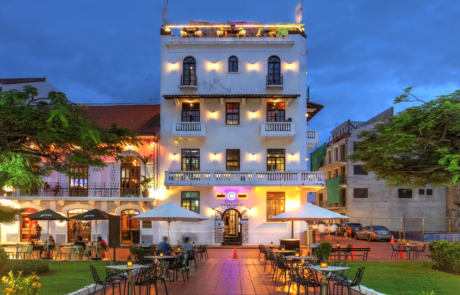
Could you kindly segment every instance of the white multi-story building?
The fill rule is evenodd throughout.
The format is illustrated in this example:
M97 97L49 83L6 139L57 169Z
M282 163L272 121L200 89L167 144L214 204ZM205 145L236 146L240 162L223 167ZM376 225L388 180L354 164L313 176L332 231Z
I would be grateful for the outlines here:
M87 176L77 179L56 173L43 180L53 187L59 182L61 188L57 194L40 188L25 190L18 188L3 193L0 202L25 209L18 222L0 226L0 238L2 242L28 242L34 235L37 221L28 221L28 214L49 208L69 217L96 208L121 217L121 243L126 244L143 242L158 243L168 230L166 222L138 222L128 218L165 203L170 202L209 217L208 221L171 223L171 242L176 243L188 235L195 243L212 245L229 244L265 244L293 236L302 240L305 223L269 222L269 218L307 202L307 194L325 187L325 173L307 171L307 150L320 143L318 131L306 129L309 122L324 106L308 101L306 78L306 36L300 27L277 25L263 29L244 27L245 37L231 37L237 30L228 25L222 30L207 27L193 26L174 36L170 27L161 29L161 105L87 105L87 113L99 124L107 128L114 123L138 133L145 144L139 147L126 146L122 161L107 159L107 167L99 171L76 165ZM76 235L81 235L87 241L95 238L96 222L79 222L74 233L75 221L64 222L52 222L49 234L53 235L58 243L74 242ZM153 187L148 198L141 192L140 183L143 176L153 177ZM108 233L108 221L100 221L96 232L106 240ZM56 89L27 80L22 82L38 87L41 95ZM42 240L47 238L46 225L44 221ZM200 35L196 31L201 31L202 38L187 38L191 35Z
M306 60L306 36L299 26L284 31L283 37L276 26L267 29L266 36L255 37L258 29L244 27L245 37L230 36L238 30L229 26L218 29L207 25L184 29L179 33L173 34L174 28L184 26L172 26L161 29L161 132L160 183L165 185L161 194L162 202L171 202L213 219L200 223L177 223L171 225L172 241L178 240L185 235L192 235L199 243L216 244L266 244L281 238L290 238L293 231L295 238L302 238L305 223L295 222L292 229L290 223L270 222L269 218L307 202L307 193L317 191L325 186L324 172L307 172L307 147L318 144L318 131L307 131L307 120L323 107L307 101ZM166 223L159 228L159 237L167 233Z

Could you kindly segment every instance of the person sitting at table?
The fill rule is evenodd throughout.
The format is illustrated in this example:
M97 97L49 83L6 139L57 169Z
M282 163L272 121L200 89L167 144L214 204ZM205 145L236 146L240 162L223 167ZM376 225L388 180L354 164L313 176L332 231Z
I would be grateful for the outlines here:
M172 249L169 243L168 242L168 237L164 236L163 239L163 241L159 243L157 248L159 252L162 252L165 256L169 254L169 251L172 251Z
M31 241L31 244L29 244L33 246L33 250L39 250L40 256L41 258L43 251L44 253L44 248L41 244L40 246L38 241L36 244L34 241Z
M52 235L51 237L51 234L45 242L44 247L48 251L47 256L49 259L51 256L51 250L54 250L55 248L55 241Z
M83 237L79 236L77 236L76 241L74 243L75 246L82 246L80 247L84 250L80 253L83 253L86 248L86 244L87 243L83 242ZM89 256L91 256L90 251L88 252ZM82 258L82 254L80 254L80 259Z
M183 253L185 254L189 251L193 250L193 245L189 243L189 238L187 237L185 237L184 241L186 242L182 245ZM189 265L189 261L194 259L192 258L194 257L187 257L186 264L188 269L189 267L190 269Z
M45 182L43 187L44 191L48 193L50 190L50 186L48 182Z
M59 193L61 189L60 183L58 181L57 183L52 190L55 194L56 197L58 193Z
M99 237L97 238L98 244L97 242L98 248L104 249L102 250L106 250L108 248L108 244L101 238L103 237ZM106 258L106 254L104 253L102 253L102 258Z

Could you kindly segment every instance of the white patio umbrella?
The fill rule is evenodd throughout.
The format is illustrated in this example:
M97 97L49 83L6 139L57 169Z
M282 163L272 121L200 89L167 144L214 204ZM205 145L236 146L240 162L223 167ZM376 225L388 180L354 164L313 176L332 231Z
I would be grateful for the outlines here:
M148 221L168 221L168 240L170 236L170 225L172 221L198 221L209 220L210 218L196 213L176 205L168 202L147 212L143 213L129 219Z
M270 220L281 221L305 221L307 224L307 238L308 248L310 248L309 233L309 227L308 223L309 221L337 219L348 219L349 217L342 215L337 213L312 204L307 202L300 206L294 209L275 216L270 218Z

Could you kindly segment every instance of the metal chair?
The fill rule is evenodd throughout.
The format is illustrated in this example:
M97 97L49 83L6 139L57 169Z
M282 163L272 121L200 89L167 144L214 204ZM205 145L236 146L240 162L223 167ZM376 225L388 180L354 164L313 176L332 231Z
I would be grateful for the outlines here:
M165 288L166 294L167 295L168 295L167 285L166 284L166 276L168 272L168 264L167 262L163 260L164 261L160 261L160 265L158 267L154 268L152 272L150 274L150 280L151 284L154 284L155 292L155 294L159 294L158 289L158 283L163 283Z
M186 258L188 262L193 261L195 269L196 271L197 267L196 253L195 251L197 250L190 250L186 252Z
M112 288L112 294L114 294L115 285L119 284L118 285L119 291L119 295L121 295L121 290L120 281L112 280L109 279L111 278L106 278L106 280L101 280L99 276L95 267L91 265L88 267L90 267L93 279L95 283L93 294L96 294L96 289L99 284L103 287L102 290L101 295L105 295L106 294L107 286L111 286Z
M260 255L263 254L264 254L265 257L267 255L267 251L263 245L259 245L259 255L258 259L260 262Z
M339 291L339 287L341 287L341 291L343 294L343 288L346 287L347 289L347 294L352 294L351 287L353 287L357 286L360 294L362 293L360 288L360 284L364 273L365 267L360 267L362 268L359 268L353 280L353 281L346 280L338 281L338 282L334 284L333 291L335 294L335 288L337 285L337 292Z
M424 244L420 250L418 247L415 247L415 249L410 249L411 252L415 252L417 258L421 256L423 260L424 258L425 260L425 256L426 244Z
M115 280L121 282L119 283L124 282L123 294L125 294L125 291L128 284L128 277L126 273L122 270L110 268L106 268L106 276L107 280ZM125 263L121 261L107 261L105 266L125 265Z
M344 280L348 280L348 269L343 270L339 271L338 271L330 273L330 274L326 279L328 283L328 284L329 293L332 294L330 289L330 285L329 283L338 282ZM342 267L349 267L349 263L347 262L337 262L333 264L333 266Z
M274 269L274 265L275 257L273 251L274 250L267 250L267 255L265 257L264 271L265 271L267 263L267 261L271 261L272 269Z

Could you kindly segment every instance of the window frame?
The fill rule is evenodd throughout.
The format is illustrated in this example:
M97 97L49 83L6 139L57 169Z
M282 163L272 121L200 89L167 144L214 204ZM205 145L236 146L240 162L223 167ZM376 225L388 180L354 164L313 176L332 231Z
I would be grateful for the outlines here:
M398 190L398 198L401 199L409 199L413 198L412 193L413 192L412 189L400 188ZM410 196L408 196L409 194L410 192ZM407 192L404 192L405 191Z
M353 193L353 198L358 199L368 199L369 197L369 189L367 188L354 188ZM363 196L364 194L365 191L365 196ZM359 194L359 190L361 191Z
M196 171L200 171L200 153L201 153L200 149L196 149L184 148L182 149L181 150L181 171ZM184 163L184 159L189 159L189 168L191 168L193 160L194 159L198 159L198 166L196 170L187 169L187 167L186 166L186 170L184 170L184 164L187 165L187 163ZM198 156L192 156L192 151L198 151ZM188 155L184 155L184 151L185 152L188 151L191 153Z
M425 189L419 189L419 195L425 195Z
M272 172L270 171L282 172L286 171L286 150L284 149L267 149L267 155L266 162L267 172ZM283 151L283 157L271 157L269 156L270 154L275 155L279 153L274 153L273 151ZM273 167L271 166L269 166L269 159L275 159L275 169L273 170L272 171ZM282 170L277 169L277 168L279 164L284 166ZM282 163L278 163L278 160L282 160ZM281 153L278 154L282 155L281 154Z
M77 177L69 176L69 196L88 196L89 182L89 167L85 165L72 165L70 168L71 173L83 173L87 175L84 177ZM84 171L75 171L77 170L86 170Z
M285 212L286 208L286 196L285 192L267 192L266 195L266 221L269 222L278 222L280 221L269 220L269 200L271 201L275 201L275 211L272 217L280 214ZM277 210L276 206L278 199L280 197L279 201L283 201L285 203L281 205L280 211ZM270 197L275 199L269 199L269 197Z
M429 196L433 196L433 189L426 189L426 195Z
M369 175L369 173L363 169L364 165L353 165L353 175ZM362 173L359 172L363 171L362 172Z
M201 191L181 191L181 207L187 210L200 214L201 203L200 192ZM194 197L186 198L183 195L187 193L197 193L198 195L198 197ZM192 206L192 202L198 200L198 202L197 211L191 210ZM184 199L189 201L190 202L189 207L191 209L187 209L185 206L184 208Z
M237 73L239 72L238 57L237 57L233 55L229 57L228 62L228 72L231 73ZM234 58L234 60L230 60L233 58Z
M240 125L240 106L239 102L226 102L225 105L226 105L225 120L226 125L231 125L229 126L236 125ZM237 117L237 124L231 123L228 122L235 122L235 119L233 118L229 119L228 117L229 115L228 110L235 110L236 108L237 112L236 113L232 112L230 114L231 116L236 115ZM229 109L229 105L235 106L236 104L237 108L232 107L230 108Z
M240 171L240 166L241 154L240 149L226 149L226 171ZM232 165L233 166L229 166L229 163L234 163L237 162L236 169L238 170L232 170L228 168L230 167L235 167ZM234 156L236 155L237 157L237 159L236 160L232 159L229 159L229 156ZM237 152L237 154L230 155L229 154L229 152Z
M267 122L285 122L286 120L286 104L283 102L277 102L279 103L271 102L267 102L266 105L266 118ZM278 109L277 110L276 105L280 105L283 104L283 109ZM274 108L269 108L272 104ZM277 115L277 111L278 113L282 113L281 115Z
M281 60L278 56L272 55L274 56L270 56L267 62L268 62L267 73L268 85L282 85L281 74L282 76L281 69Z
M184 58L183 63L183 82L182 80L183 85L196 85L196 80L197 82L196 75L196 64L197 64L196 60L197 59L192 56L188 56ZM193 58L193 62L189 61L188 60ZM191 65L194 65L194 67L190 68ZM186 71L188 71L188 74L186 74ZM188 77L187 79L185 78Z
M200 122L200 103L191 103L193 104L187 103L182 103L181 110L181 122ZM196 104L198 106L197 109L193 109L192 107ZM189 120L192 116L194 119L194 121L187 120L187 117ZM191 108L189 109L184 109L184 106L187 106ZM190 113L189 115L186 113Z

